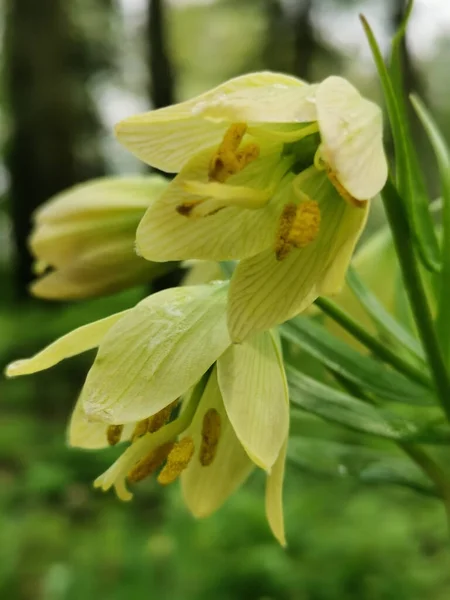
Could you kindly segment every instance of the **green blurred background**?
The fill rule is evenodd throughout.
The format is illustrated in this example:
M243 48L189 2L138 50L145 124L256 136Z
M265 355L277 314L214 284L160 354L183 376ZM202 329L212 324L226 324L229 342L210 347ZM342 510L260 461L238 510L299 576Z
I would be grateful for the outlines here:
M139 486L132 504L124 504L91 488L91 481L114 460L116 449L92 453L65 448L65 425L92 356L87 355L62 363L50 371L15 381L0 380L0 598L27 600L123 600L137 597L180 600L341 600L448 599L450 590L445 521L436 502L403 490L362 486L347 480L321 478L293 467L288 468L285 499L288 550L280 549L270 535L264 516L262 476L257 475L215 515L203 522L194 522L182 505L177 486L163 490L150 481ZM379 101L380 94L370 56L356 15L365 12L385 48L405 9L401 0L165 0L5 0L0 6L1 55L0 114L0 364L29 354L70 329L133 304L147 292L143 288L73 305L38 301L27 296L32 266L26 245L32 211L53 194L77 182L108 173L144 172L146 168L116 144L110 131L117 119L192 96L234 75L264 68L285 71L313 81L338 72L353 81L368 96ZM417 0L403 56L406 88L418 91L426 99L448 139L450 123L448 64L450 60L450 3L446 0ZM413 121L413 131L433 193L435 175L422 134ZM381 207L373 208L371 228L382 222ZM166 279L153 284L156 290L168 284Z

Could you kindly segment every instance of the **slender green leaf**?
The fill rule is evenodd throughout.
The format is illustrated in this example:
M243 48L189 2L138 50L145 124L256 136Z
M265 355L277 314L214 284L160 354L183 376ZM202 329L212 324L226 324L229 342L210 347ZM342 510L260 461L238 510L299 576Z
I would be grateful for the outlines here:
M404 348L417 358L424 361L424 353L418 341L388 312L374 294L365 284L359 276L357 272L352 267L348 270L346 280L348 285L365 309L377 328L389 339L392 340L402 348Z
M413 226L414 240L424 265L431 271L440 271L440 255L438 242L429 208L429 200L414 146L411 139L406 112L403 108L401 94L397 93L396 86L398 86L400 57L396 58L400 51L402 35L406 22L394 41L393 54L394 69L396 73L396 82L395 86L389 73L374 35L366 19L361 17L362 23L371 49L381 82L394 141L396 164L396 182L401 196L406 203L409 217Z
M364 433L394 440L409 440L416 439L420 432L419 428L413 423L393 413L369 404L346 393L319 382L297 371L289 366L287 371L291 402L296 406L332 422L337 423L347 428Z
M400 485L431 496L437 496L435 488L417 467L410 461L385 451L354 444L345 444L340 442L293 437L289 442L287 457L290 463L308 472L322 476L345 478L354 478L364 483L377 484L391 484Z
M298 345L306 352L316 358L332 371L363 388L367 392L374 394L383 400L418 405L427 405L434 404L432 392L424 387L413 382L369 356L362 355L344 342L336 338L321 325L305 317L299 316L280 327L281 335Z
M436 156L439 172L443 204L442 217L443 232L442 251L442 270L440 274L438 302L437 331L446 359L450 362L450 313L448 306L450 295L450 151L446 142L432 116L419 98L413 95L411 101L417 114L425 129Z

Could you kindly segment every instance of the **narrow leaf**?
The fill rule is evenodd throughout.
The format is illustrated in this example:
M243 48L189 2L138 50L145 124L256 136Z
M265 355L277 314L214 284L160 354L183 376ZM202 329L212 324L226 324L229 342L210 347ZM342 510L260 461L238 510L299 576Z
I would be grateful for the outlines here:
M361 17L362 22L373 56L381 82L394 141L396 165L396 181L401 197L405 200L415 236L414 240L423 263L430 271L440 271L440 259L439 246L429 208L429 200L422 174L411 138L405 111L402 107L401 95L398 95L396 89L382 56L379 46L369 25L365 18ZM396 77L398 85L398 60L397 55L399 51L402 32L402 28L394 44L394 63L397 73Z
M440 276L438 301L437 330L445 357L450 361L450 312L447 307L450 296L450 150L437 125L430 113L420 99L413 95L411 101L418 116L421 121L436 155L440 178L441 191L443 203L442 214L443 235L442 250L442 269Z
M400 347L405 349L422 361L424 360L424 353L419 343L384 307L375 295L365 284L354 269L351 266L347 273L346 281L348 285L365 309L377 328L389 339L397 343Z
M331 335L323 326L305 317L298 317L286 323L281 328L281 335L298 345L306 352L313 356L332 371L386 401L398 402L416 405L425 405L434 404L432 393L424 387L412 382L402 375L388 368L381 363L369 356L362 355L347 344Z

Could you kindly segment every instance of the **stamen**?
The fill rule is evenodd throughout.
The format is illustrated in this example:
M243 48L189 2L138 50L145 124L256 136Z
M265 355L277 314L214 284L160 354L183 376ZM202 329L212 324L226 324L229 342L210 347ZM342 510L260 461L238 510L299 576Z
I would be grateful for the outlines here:
M335 172L326 164L326 171L328 178L339 194L344 200L353 206L359 208L363 208L367 204L367 200L360 200L353 197L345 188L339 181Z
M287 257L292 249L292 245L289 241L289 235L294 221L296 217L297 208L294 203L289 203L285 205L281 214L275 243L275 251L276 259L280 261Z
M238 150L240 144L247 131L247 125L244 123L233 123L225 133L223 139L211 160L208 174L209 180L223 183L232 175L239 172L259 156L259 147L255 144L248 144L239 151Z
M316 239L319 232L321 216L319 206L317 202L313 200L302 202L296 209L296 214L291 226L291 229L288 235L288 243L297 248L302 248L310 244Z
M157 481L162 485L167 485L175 481L180 474L188 465L194 453L194 443L191 437L186 437L178 442L176 442L168 455L166 464L158 476Z
M146 434L148 430L149 422L150 418L146 418L146 419L139 421L136 425L131 438L131 442L134 442L139 438Z
M174 442L166 442L151 452L139 461L131 470L128 474L127 477L130 482L137 482L141 481L156 471L168 457L168 456L174 447Z
M166 424L169 420L171 416L173 410L178 403L178 399L168 405L160 411L148 419L148 432L153 433L157 431Z
M107 427L106 435L109 446L113 446L120 442L124 426L125 425L111 425Z
M205 414L203 419L202 434L202 440L199 455L200 463L204 466L209 466L213 461L216 453L221 431L221 421L220 416L217 410L211 407Z

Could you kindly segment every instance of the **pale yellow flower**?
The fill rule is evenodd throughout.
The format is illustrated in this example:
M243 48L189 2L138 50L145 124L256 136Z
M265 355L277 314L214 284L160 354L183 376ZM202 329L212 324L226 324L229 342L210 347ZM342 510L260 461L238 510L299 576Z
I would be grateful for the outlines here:
M121 499L131 498L125 481L138 482L165 463L157 478L161 484L170 483L182 474L184 496L188 506L195 516L205 516L218 508L256 466L268 472L266 501L268 520L277 539L284 543L281 495L289 420L288 392L279 342L271 331L258 334L239 346L231 345L226 322L227 281L165 290L147 298L131 309L82 327L62 337L33 357L10 364L5 372L10 377L28 374L50 367L63 359L98 346L98 354L87 378L73 414L69 430L69 444L94 449L128 440L132 442L119 459L95 483L104 490L114 486ZM177 404L183 405L179 415L171 421L172 412Z
M147 282L168 270L169 266L148 262L136 254L135 247L136 229L147 208L158 198L167 186L167 179L154 175L145 177L107 177L80 184L61 193L49 200L35 212L33 229L29 242L30 248L36 259L35 270L40 277L31 284L31 292L36 296L48 299L66 300L79 299L113 292Z
M138 228L137 243L140 253L149 260L160 261L179 259L241 260L231 283L228 323L232 339L240 342L253 332L267 329L301 312L320 294L335 293L340 289L352 252L366 221L369 200L383 187L388 172L382 144L382 121L379 107L361 97L351 84L339 77L330 77L318 85L307 85L297 79L274 73L255 73L232 80L193 100L125 120L116 127L119 140L140 158L157 168L179 173L158 201L147 211Z

